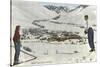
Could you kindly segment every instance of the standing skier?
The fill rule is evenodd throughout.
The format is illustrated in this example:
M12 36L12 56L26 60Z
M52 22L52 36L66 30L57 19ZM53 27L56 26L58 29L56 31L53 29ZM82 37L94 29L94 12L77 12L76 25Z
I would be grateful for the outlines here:
M19 35L20 26L16 26L16 27L13 39L15 47L15 53L14 60L14 64L12 65L15 65L19 63L19 61L20 49L21 44L20 41L20 33Z
M84 18L86 22L86 27L84 33L88 35L88 42L91 49L89 52L91 52L95 51L94 40L94 32L92 28L93 27L88 27L88 15L85 15Z

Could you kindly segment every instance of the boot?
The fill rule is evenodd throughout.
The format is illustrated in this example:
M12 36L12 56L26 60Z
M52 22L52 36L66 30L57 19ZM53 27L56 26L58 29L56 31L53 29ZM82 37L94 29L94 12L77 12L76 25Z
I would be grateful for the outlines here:
M93 48L88 52L92 52L95 51L95 48Z

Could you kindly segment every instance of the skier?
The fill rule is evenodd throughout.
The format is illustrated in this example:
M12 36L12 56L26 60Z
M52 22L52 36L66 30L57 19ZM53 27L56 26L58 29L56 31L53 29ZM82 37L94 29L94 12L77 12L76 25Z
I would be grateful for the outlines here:
M84 33L88 35L88 42L91 49L89 52L91 52L95 51L94 40L94 32L92 28L93 27L88 27L88 15L85 15L84 18L86 22L86 27Z
M20 26L19 25L17 26L16 27L14 35L13 40L15 47L15 52L14 61L13 65L15 65L19 63L19 59L20 51L21 44L20 39L20 33L19 35Z

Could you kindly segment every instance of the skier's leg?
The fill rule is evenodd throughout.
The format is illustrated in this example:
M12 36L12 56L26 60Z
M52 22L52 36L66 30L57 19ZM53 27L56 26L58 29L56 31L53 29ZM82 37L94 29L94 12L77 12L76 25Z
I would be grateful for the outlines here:
M91 48L94 49L95 49L94 42L94 33L92 29L91 41L91 46L92 44Z
M17 46L15 42L15 51L14 62L14 66L17 62L17 56L18 52L17 51Z
M90 48L91 48L90 52L94 51L95 50L94 43L94 33L92 28L89 28L88 31L88 40Z
M20 43L17 42L15 45L15 55L14 60L14 64L18 64L20 52Z

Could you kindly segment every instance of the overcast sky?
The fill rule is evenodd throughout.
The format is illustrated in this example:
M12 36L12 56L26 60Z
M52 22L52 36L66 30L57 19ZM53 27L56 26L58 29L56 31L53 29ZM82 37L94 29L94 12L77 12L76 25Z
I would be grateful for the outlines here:
M66 6L72 9L80 5L80 4L68 4L68 3L39 2L39 4L41 4L41 5L55 5L55 6ZM30 2L31 2L31 5L33 3L33 4L36 3L37 1L28 1L28 2L24 1L23 2L25 2L25 3L20 3L24 5L24 4L28 4L29 6ZM19 5L19 2L22 2L22 1L17 1L15 0L12 2L17 5L16 6ZM15 2L14 1L15 1ZM16 4L17 3L17 4ZM29 4L28 4L29 3Z

